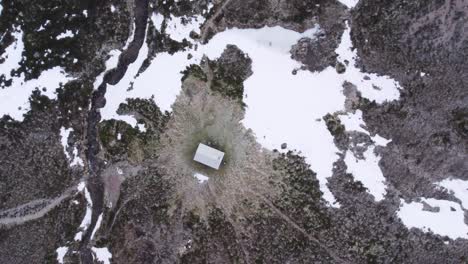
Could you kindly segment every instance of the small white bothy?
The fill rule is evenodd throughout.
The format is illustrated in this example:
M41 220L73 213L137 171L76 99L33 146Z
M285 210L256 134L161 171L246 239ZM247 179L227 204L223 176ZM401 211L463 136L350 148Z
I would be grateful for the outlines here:
M225 153L218 150L201 143L200 143L197 149L194 158L195 162L196 161L212 168L218 170L222 161Z

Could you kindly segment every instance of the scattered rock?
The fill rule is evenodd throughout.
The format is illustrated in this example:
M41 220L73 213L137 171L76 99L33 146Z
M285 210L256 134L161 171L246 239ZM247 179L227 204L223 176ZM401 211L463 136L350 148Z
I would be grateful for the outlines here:
M343 63L339 62L338 61L335 67L336 71L338 74L342 74L346 71L346 67Z
M423 201L422 203L423 205L423 209L421 210L426 211L427 211L431 212L436 213L440 212L440 207L436 206L434 207L430 205Z

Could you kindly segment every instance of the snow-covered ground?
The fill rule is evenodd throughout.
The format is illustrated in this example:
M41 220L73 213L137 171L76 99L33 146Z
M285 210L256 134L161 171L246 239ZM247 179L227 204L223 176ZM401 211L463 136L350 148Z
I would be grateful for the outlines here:
M431 231L436 234L448 236L452 239L463 238L468 239L468 227L464 222L464 212L459 204L454 202L434 199L424 199L423 197L422 202L415 202L407 203L401 200L401 206L397 214L406 226L409 228L413 227L421 229L426 232ZM440 212L423 211L423 201L432 207L438 207Z
M85 185L85 182L81 182L78 186L78 191L82 192L84 191L86 202L87 202L85 215L80 225L79 230L75 235L74 239L76 240L74 241L80 241L82 238L83 234L91 223L92 209L93 203L90 194Z
M374 197L376 201L383 200L386 193L385 179L380 168L378 164L380 157L376 156L374 152L374 147L369 147L364 153L364 159L362 160L356 158L351 151L348 150L345 157L345 162L347 166L347 172L352 174L355 179L360 181L369 191Z
M436 184L438 185L445 188L450 192L453 192L454 196L461 201L461 203L462 207L466 210L468 210L468 181L463 180L459 179L451 178L450 179L446 179Z
M73 147L73 152L72 150L73 157L70 157L70 156L67 150L68 144L68 140L70 133L74 130L71 128L66 129L63 127L61 127L60 132L61 138L61 142L63 147L64 153L69 161L70 161L70 166L83 166L84 164L83 160L79 157L78 152L78 150L76 146Z
M109 57L105 63L106 68L96 79L94 83L94 87L96 90L103 81L104 76L107 71L116 67L117 67L118 63L118 60L121 53L121 51L117 49L113 50L111 50L108 55L109 55Z
M112 257L112 255L108 249L109 248L102 248L92 247L92 250L97 260L103 263L104 264L108 264L112 263L110 261Z
M13 35L16 41L6 48L5 52L1 57L6 60L0 65L0 75L5 75L7 79L12 79L12 84L8 87L0 87L0 112L0 116L9 115L14 119L19 121L23 121L23 116L30 108L29 97L35 89L41 90L41 93L52 99L56 99L55 90L60 87L60 85L72 80L74 79L65 74L65 73L59 66L42 72L38 79L33 79L25 82L24 74L12 77L10 72L19 68L19 64L22 58L22 54L24 50L23 35L22 31L17 28ZM42 91L42 88L46 88L46 91Z
M426 232L430 231L440 235L445 235L453 239L461 238L468 239L468 225L464 222L465 214L464 210L468 210L468 181L454 178L449 178L435 184L446 189L453 194L456 198L460 200L461 204L455 202L444 200L429 199L421 198L422 202L415 202L407 203L401 201L402 204L397 214L408 228L414 227L419 228ZM423 205L422 201L433 207L438 207L441 209L437 212L423 211Z
M67 31L63 32L56 37L57 41L58 40L66 38L71 38L75 36L71 30L65 30Z

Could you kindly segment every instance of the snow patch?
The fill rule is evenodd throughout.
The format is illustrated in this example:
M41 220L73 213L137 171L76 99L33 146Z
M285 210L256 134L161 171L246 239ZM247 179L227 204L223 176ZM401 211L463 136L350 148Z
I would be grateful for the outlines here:
M22 31L16 28L16 32L13 33L15 40L11 45L7 47L4 53L1 57L6 60L0 65L0 75L4 75L7 80L11 78L12 82L11 86L7 87L1 86L0 89L0 117L7 115L18 121L23 121L25 113L29 111L30 107L29 98L32 92L36 89L42 90L41 94L53 99L56 99L55 90L60 87L60 85L72 80L74 79L67 76L63 70L59 67L55 67L42 72L38 79L34 79L26 81L23 73L19 76L12 76L11 72L19 68L19 64L22 58L22 54L24 50L23 35ZM46 88L46 92L41 89Z
M432 231L434 233L454 239L461 238L468 239L468 227L464 222L464 212L459 204L450 201L433 199L427 199L423 198L420 202L405 203L402 199L400 208L397 212L397 215L408 228L418 228L426 232ZM432 207L438 207L440 212L423 211L423 201Z
M460 200L462 205L465 210L468 210L468 181L463 180L459 179L451 178L450 179L446 179L436 184L438 185L445 188L451 192L453 192L454 196Z
M92 247L92 250L94 254L96 259L101 262L105 264L110 264L110 261L112 257L112 255L108 249L109 248L102 248Z
M133 127L137 126L137 121L133 116L127 115L121 115L117 114L117 110L120 104L120 103L124 102L126 98L133 98L140 97L136 91L134 91L138 89L129 89L134 81L137 74L143 62L147 58L148 52L148 48L145 37L144 42L140 50L137 58L135 62L129 65L127 70L123 78L115 85L109 84L105 95L106 101L105 107L101 109L101 116L103 121L112 119L124 121L131 125ZM150 82L153 84L155 83L154 75ZM133 96L130 94L135 94L138 96ZM132 85L135 87L135 84Z
M146 71L134 78L148 53L148 48L145 41L135 63L131 64L124 78L116 85L109 88L106 94L106 105L101 111L103 120L113 119L125 121L134 127L138 124L133 117L118 115L116 112L120 103L129 98L152 98L162 111L171 111L171 106L180 92L182 72L188 65L200 63L204 54L213 59L218 58L229 43L237 46L251 57L253 74L244 84L244 101L247 105L245 117L242 123L256 134L258 142L264 147L270 149L279 149L282 143L287 142L290 149L298 149L317 174L324 197L331 205L338 206L327 185L327 180L332 174L333 163L338 159L337 149L324 122L317 123L313 121L327 114L343 110L345 98L342 92L342 85L346 80L355 83L363 96L380 103L389 100L393 100L399 97L398 84L388 77L369 74L370 80L363 82L364 74L354 67L355 54L352 50L349 28L344 32L340 46L337 50L341 60L348 60L349 64L344 74L338 74L332 66L321 72L300 71L293 75L292 71L301 67L300 63L291 59L290 47L303 37L313 38L320 28L316 27L308 30L302 34L276 26L257 29L241 29L233 28L217 34L205 45L198 45L197 50L186 50L171 55L167 53L158 53ZM198 24L194 21L195 25L181 25L187 28L197 28ZM381 144L389 143L381 138L373 138ZM153 14L152 20L162 19ZM193 55L191 60L186 59L189 53ZM179 32L190 33L187 29ZM372 85L381 87L375 90ZM176 39L183 39L181 34ZM129 90L131 83L133 89Z
M352 83L357 86L362 95L370 100L375 100L378 104L385 102L399 99L400 95L399 89L401 88L398 82L387 76L382 76L372 73L363 73L357 68L355 66L357 55L357 51L352 46L349 26L348 25L342 36L341 42L336 51L338 55L338 60L344 64L348 64L346 68L345 76L345 80Z
M151 17L153 24L158 31L161 32L162 26L164 20L164 16L159 13L153 13Z
M60 40L61 39L74 37L74 35L72 31L70 30L66 30L66 31L61 33L61 34L56 37L57 40Z
M78 150L76 146L74 146L73 151L73 158L70 164L70 166L79 166L83 167L84 166L84 162L83 161L79 156Z
M89 192L88 191L84 182L80 182L78 186L78 191L82 192L84 191L87 204L86 205L86 210L85 215L80 225L79 230L75 235L74 240L77 241L81 241L83 233L88 227L91 224L92 210L93 203Z
M207 13L209 13L214 6L214 4L210 1L207 6L206 14Z
M102 212L99 216L95 226L92 232L90 239L91 240L93 239L95 234L100 227L102 220L103 216Z
M118 62L120 54L122 53L120 50L116 49L109 51L109 57L106 61L105 64L106 68L105 69L96 79L93 85L94 89L97 90L100 84L101 85L102 84L105 73L114 68L118 66Z
M60 130L61 139L61 143L65 154L67 158L70 162L70 166L84 166L84 162L83 161L79 156L78 150L76 146L73 147L73 152L72 150L73 157L70 157L70 156L67 150L68 146L68 140L70 133L74 130L71 128L66 129L62 126Z
M383 200L386 193L385 179L379 166L378 163L381 159L374 152L375 146L369 146L367 150L363 153L364 157L364 160L357 159L349 149L347 152L344 160L347 166L347 173L351 173L356 180L358 180L368 189L369 193L373 195L376 201L380 201Z
M57 257L57 259L58 263L63 264L63 261L65 256L68 251L69 248L67 247L60 247L56 249Z
M139 131L144 133L145 131L146 133L146 128L144 124L139 123L138 122L137 127Z
M365 129L366 125L364 121L363 122L362 112L361 110L357 110L353 113L349 113L341 115L339 115L340 120L342 125L344 125L346 130L349 131L355 131L363 133L370 136L375 145L386 146L387 144L391 142L391 140L383 138L383 137L377 134L375 136L371 136L369 132Z
M208 177L204 175L199 173L195 173L194 176L197 179L199 183L203 183L209 180L209 177Z
M189 40L189 36L191 31L193 31L200 34L200 26L204 23L205 19L203 16L199 15L191 17L184 16L178 17L171 15L170 19L167 23L167 26L164 32L169 35L170 38L181 43L184 39ZM155 17L159 20L161 18Z
M349 8L350 8L350 9L355 7L359 1L360 0L339 0L339 2L340 2Z
M68 139L70 134L73 129L71 128L66 129L63 127L62 126L60 130L61 142L64 152L65 156L66 154L67 159L71 159L70 158L69 154L67 150L68 144Z
M369 133L365 128L365 124L362 118L362 111L360 110L356 110L355 113L348 113L345 115L340 115L339 117L341 122L345 127L347 131L355 131L364 133L368 135L369 135Z
M371 137L372 141L376 144L374 145L385 146L393 140L384 138L381 136L377 134L375 136Z

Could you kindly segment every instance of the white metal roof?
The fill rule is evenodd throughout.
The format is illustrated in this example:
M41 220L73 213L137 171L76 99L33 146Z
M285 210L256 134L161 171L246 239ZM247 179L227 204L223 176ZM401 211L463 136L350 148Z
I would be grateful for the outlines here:
M200 143L196 151L194 158L194 160L205 165L215 169L219 169L219 168L224 156L224 152L222 152L218 150L201 143Z

